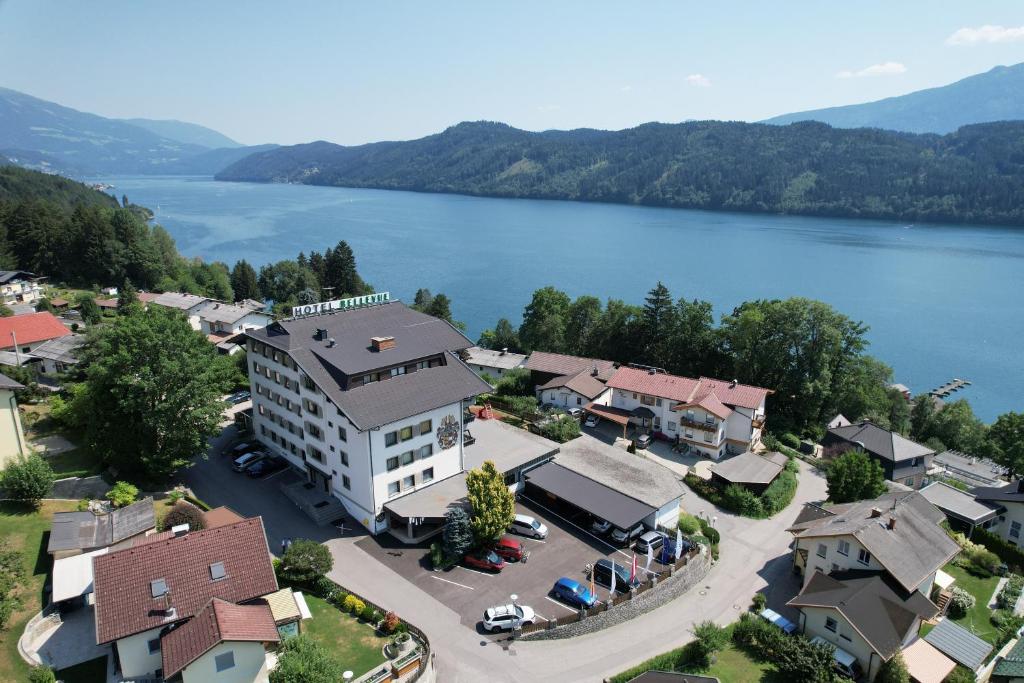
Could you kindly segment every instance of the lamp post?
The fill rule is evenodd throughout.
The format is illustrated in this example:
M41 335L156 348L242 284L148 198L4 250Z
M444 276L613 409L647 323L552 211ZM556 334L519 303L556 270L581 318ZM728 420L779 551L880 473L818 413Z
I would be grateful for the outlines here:
M516 601L518 598L517 594L513 593L510 597L512 602L513 612L513 620L512 637L514 640L516 631L520 628L518 609L516 605Z
M352 680L354 674L351 670L347 670L343 672L342 676L344 681L348 681Z

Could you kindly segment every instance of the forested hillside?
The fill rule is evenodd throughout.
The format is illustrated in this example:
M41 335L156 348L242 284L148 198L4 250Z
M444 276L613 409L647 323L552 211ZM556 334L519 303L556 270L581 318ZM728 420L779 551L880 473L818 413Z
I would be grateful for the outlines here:
M928 221L1024 224L1024 121L971 125L947 136L910 134L870 129L843 130L812 122L781 126L727 122L652 123L619 132L590 130L527 132L492 122L461 123L439 134L407 142L383 142L348 148L323 142L281 148L248 156L216 175L221 180L297 183L499 196L599 201L689 208Z

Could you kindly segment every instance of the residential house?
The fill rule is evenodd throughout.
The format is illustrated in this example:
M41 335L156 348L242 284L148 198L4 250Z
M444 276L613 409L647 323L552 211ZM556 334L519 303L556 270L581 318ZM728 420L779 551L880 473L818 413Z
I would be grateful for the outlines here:
M17 316L0 318L0 351L11 351L17 354L29 354L39 345L50 340L70 335L71 331L67 328L54 316L48 312L36 312Z
M918 489L928 483L928 471L931 467L935 452L926 446L917 443L891 430L885 429L869 421L861 421L857 423L829 428L822 443L826 455L835 456L854 449L860 449L882 465L887 480L900 483L912 489Z
M1017 546L1024 545L1022 541L1022 529L1024 529L1024 480L1019 480L1008 485L996 487L977 487L970 491L977 502L997 507L999 511L997 522L989 527L988 531L998 535L1011 544Z
M1005 508L997 503L978 501L972 493L959 489L937 480L921 489L920 493L937 508L944 513L951 526L954 530L963 532L970 536L976 527L990 530L999 525L999 515L1005 513Z
M258 516L225 526L191 532L180 530L128 548L96 556L93 561L96 643L113 647L116 668L123 679L144 678L190 681L268 681L263 644L278 641L271 608L262 598L279 590L262 522Z
M43 288L41 282L44 278L39 277L28 271L0 271L0 299L4 305L9 306L19 304L34 304L43 298Z
M140 301L149 304L182 311L193 328L200 331L201 327L199 312L212 299L187 293L165 292L152 297L140 295Z
M155 527L155 515L152 498L148 497L129 505L100 515L87 510L54 513L47 550L56 560L110 547L118 548L130 545L138 538L153 531Z
M611 400L611 389L602 381L598 378L599 370L595 367L573 375L560 375L537 387L538 398L541 404L547 404L568 410L579 409L589 405L597 405L608 406Z
M38 360L37 369L40 374L51 376L66 372L78 363L80 350L86 339L85 335L70 334L44 342L33 349L30 355Z
M525 366L527 358L524 354L510 352L506 349L496 350L482 348L478 346L473 346L465 350L464 359L467 365L480 376L487 375L493 378L500 378L511 370Z
M245 306L224 303L209 300L197 310L201 332L206 336L215 335L219 337L230 337L247 331L264 327L274 321L273 317L257 309Z
M1024 683L1024 638L1019 638L1016 642L1004 656L1000 657L994 666L988 682L992 683Z
M277 321L266 327L246 332L255 435L268 451L286 459L314 485L314 490L331 500L340 501L349 514L375 534L390 528L385 504L463 473L465 468L464 435L464 403L491 389L458 356L473 344L448 322L417 311L397 301ZM414 536L416 530L407 525L405 532Z
M788 462L788 457L781 453L774 452L761 455L750 451L731 457L712 465L711 470L711 481L723 488L733 484L738 485L749 490L759 496L781 474Z
M615 372L616 364L611 361L537 351L533 351L528 357L525 366L531 373L531 382L536 387L542 386L559 376L569 377L578 375L582 373L589 373L600 381L607 382L608 378Z
M0 469L12 460L27 453L27 446L22 428L17 402L14 394L15 390L23 388L21 384L0 373Z
M756 448L760 441L765 419L765 402L770 390L758 387L704 377L696 379L671 375L660 371L630 367L619 367L606 384L613 389L610 408L624 420L658 437L672 440L686 446L690 451L718 460L726 454L738 454ZM600 414L608 418L607 410Z

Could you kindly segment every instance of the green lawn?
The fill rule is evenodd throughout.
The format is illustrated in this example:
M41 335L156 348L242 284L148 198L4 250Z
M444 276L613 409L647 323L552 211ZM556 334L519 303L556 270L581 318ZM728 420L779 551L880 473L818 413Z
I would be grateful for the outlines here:
M50 557L46 551L45 541L53 512L74 510L77 504L72 501L50 501L44 503L39 511L30 510L19 504L0 501L0 538L9 548L22 551L27 579L18 593L20 605L11 616L6 628L0 634L0 681L26 681L29 669L17 652L17 643L28 620L42 608L42 589L51 566Z
M348 670L352 670L356 679L386 660L381 651L388 639L377 635L374 628L339 610L325 601L308 593L303 594L314 618L302 622L301 627L304 633L324 646Z
M741 650L731 645L717 654L717 660L704 675L718 678L721 683L741 683L757 681L764 683L782 683L782 677L770 663L758 662Z
M106 683L107 665L107 657L105 656L82 663L56 672L57 679L66 683Z
M956 623L974 633L979 637L994 644L999 635L997 630L988 619L991 613L987 606L999 581L999 577L980 578L955 565L951 564L942 569L955 578L954 586L962 588L975 596L976 604L962 619L953 619Z
M102 472L103 466L99 460L85 449L76 448L68 451L45 457L58 478L91 476Z

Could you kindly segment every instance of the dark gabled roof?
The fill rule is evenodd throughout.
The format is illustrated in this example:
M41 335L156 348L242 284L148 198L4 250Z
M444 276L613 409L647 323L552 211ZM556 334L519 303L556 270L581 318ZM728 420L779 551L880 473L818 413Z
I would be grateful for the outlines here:
M107 514L97 515L89 511L75 512L54 513L48 545L48 552L52 553L69 550L84 550L108 546L143 533L155 527L155 515L152 498L148 497L123 508L114 510Z
M86 335L72 334L47 341L32 349L31 355L37 358L53 360L67 364L73 364L78 362L78 355L80 347L86 342Z
M1024 677L1024 638L1020 638L1017 642L1004 657L997 662L992 672L992 676L1017 677Z
M921 489L920 493L934 505L947 514L972 524L979 524L995 517L999 514L1000 507L977 501L973 495L940 481L936 481Z
M957 662L972 670L977 670L983 663L992 649L992 645L971 633L948 618L944 618L923 638L931 645Z
M628 496L614 489L556 463L550 462L528 472L525 476L528 482L611 523L621 529L628 529L659 509Z
M36 278L36 275L28 271L12 270L10 271L0 271L0 284L4 284L17 279L29 279Z
M719 683L719 679L716 677L682 673L650 670L652 671L643 672L626 683Z
M193 619L162 636L161 649L164 679L170 679L221 642L243 641L260 642L279 642L280 638L271 609L267 604L236 605L214 597Z
M0 389L11 389L11 390L24 388L23 385L0 373Z
M850 425L831 428L827 431L833 436L853 444L861 445L864 450L876 456L892 462L896 462L935 454L932 449L906 438L895 432L883 428L871 422L864 421Z
M1009 502L1024 502L1024 480L1019 480L1017 483L999 487L976 487L969 492L979 501Z
M576 375L582 372L589 372L596 367L598 371L598 379L605 381L614 373L616 367L613 361L538 351L533 351L527 359L525 367L530 370L550 374L568 376Z
M593 400L608 390L606 384L593 375L591 369L572 375L563 375L557 376L537 388L540 390L566 388L580 395L589 400Z
M776 452L761 455L748 451L712 465L711 470L713 474L732 483L743 484L769 484L781 473L787 463L787 456Z
M848 571L828 575L817 571L800 593L786 604L795 607L816 607L837 609L851 625L883 658L887 659L899 650L916 619L931 619L939 609L918 590L908 594L882 572Z
M234 603L246 602L275 591L278 587L261 518L255 517L230 525L165 538L96 557L93 562L94 574L96 644L104 644L147 630L193 617L214 597ZM153 597L151 582L163 579L169 592L173 615L166 614L167 603L164 597ZM211 577L210 564L223 563L227 575L217 581Z

